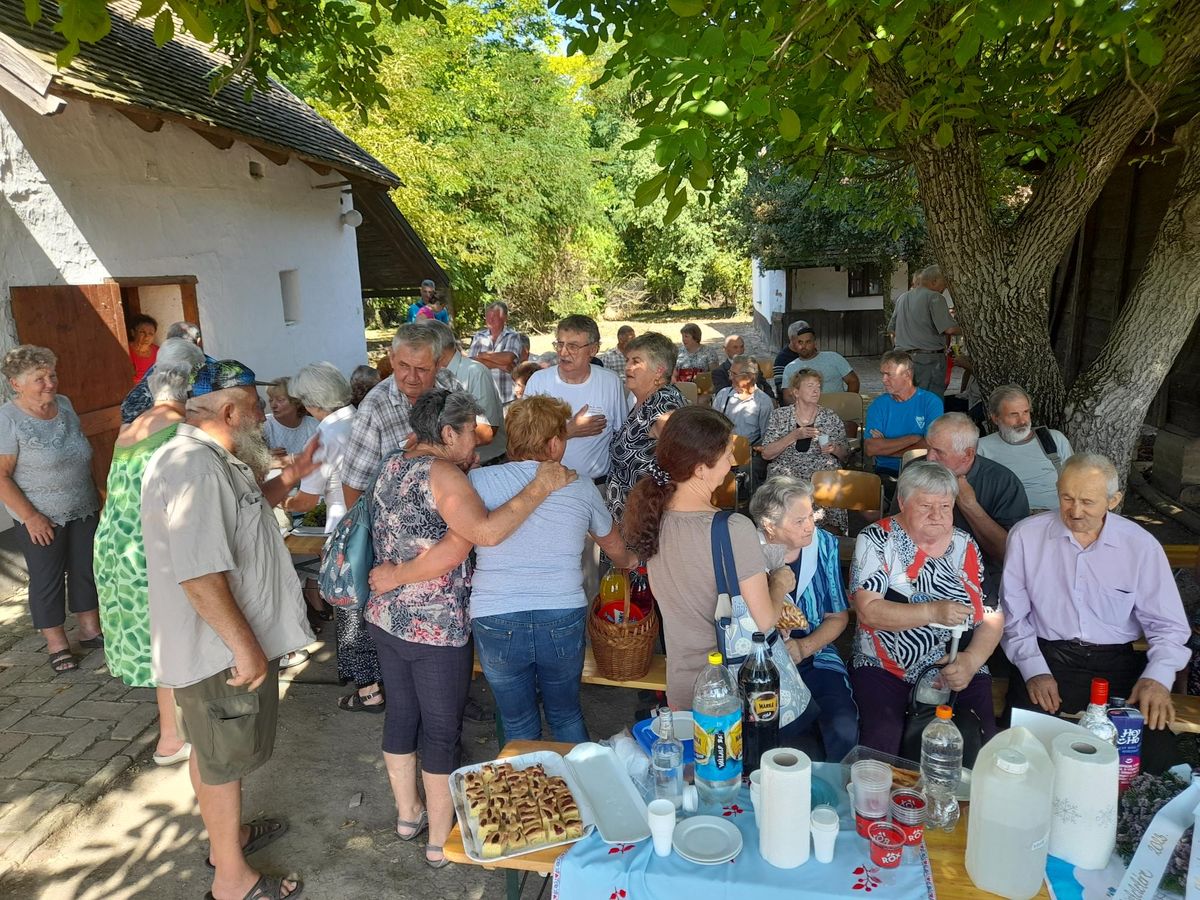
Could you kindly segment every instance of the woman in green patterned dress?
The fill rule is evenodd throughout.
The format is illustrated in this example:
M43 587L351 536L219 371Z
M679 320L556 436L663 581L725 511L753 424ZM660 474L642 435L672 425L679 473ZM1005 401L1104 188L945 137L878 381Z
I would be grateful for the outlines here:
M144 469L156 450L170 439L184 418L186 399L195 366L188 363L163 365L162 356L147 381L155 405L120 430L107 483L107 496L95 537L94 569L100 604L100 619L106 636L105 651L109 671L133 687L154 686L151 668L147 577L141 518L141 482ZM170 688L156 687L160 733L154 756L155 764L167 765L188 759L191 747L181 739L176 726L173 692ZM195 345L196 366L203 363L203 353Z

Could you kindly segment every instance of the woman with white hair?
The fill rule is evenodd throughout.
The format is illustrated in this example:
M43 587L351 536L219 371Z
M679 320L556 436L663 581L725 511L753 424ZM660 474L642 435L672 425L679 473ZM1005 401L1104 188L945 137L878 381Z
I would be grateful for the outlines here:
M973 712L984 742L996 732L990 676L985 664L1000 641L1004 615L983 605L981 553L974 539L952 524L958 485L955 475L938 462L918 461L903 468L896 489L901 512L869 526L858 535L849 583L857 619L851 676L854 697L860 711L861 744L896 756L900 751L909 699L917 682L929 668L940 665L943 682L956 694L956 717ZM967 626L955 660L949 661L951 629Z
M195 368L187 364L166 364L160 360L145 380L154 404L130 424L123 426L117 438L107 482L107 497L95 535L93 566L99 599L99 613L105 640L105 655L109 672L134 688L155 686L152 674L146 563L140 510L142 477L147 464L156 451L174 436L179 424L184 421L186 401ZM156 687L160 733L153 759L156 764L167 765L188 759L191 746L183 741L177 729L172 688Z
M351 403L352 387L336 367L327 361L306 366L289 381L289 389L317 422L322 456L319 467L303 479L296 494L287 498L282 505L288 513L310 512L324 498L326 509L325 534L331 534L346 511L341 475L355 410ZM381 713L384 709L384 698L379 685L381 677L377 653L366 629L361 610L339 608L334 613L336 634L338 675L341 682L355 684L356 691L339 698L338 705L342 710ZM307 604L321 616L328 606L318 593L314 579L307 578L304 591Z
M147 376L137 383L122 401L121 408L122 423L128 425L154 405L154 399L148 385L148 378L156 366L188 366L194 369L204 364L207 359L202 349L196 342L185 336L173 336L173 325L165 341L158 349L155 365L147 372Z

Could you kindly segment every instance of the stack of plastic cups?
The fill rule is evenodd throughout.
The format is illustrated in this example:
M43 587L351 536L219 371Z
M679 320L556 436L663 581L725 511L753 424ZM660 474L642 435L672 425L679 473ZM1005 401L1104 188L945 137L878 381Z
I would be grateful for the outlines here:
M919 855L919 848L922 841L928 805L924 793L914 789L897 789L892 792L890 808L892 821L904 832L905 858L911 860Z
M820 805L813 808L810 817L812 838L815 857L818 863L829 863L833 860L835 845L839 827L839 818L835 808L827 805Z
M878 760L860 760L851 766L852 787L851 798L855 813L856 830L859 837L868 838L868 829L872 823L887 820L890 814L891 794L893 774L890 766Z

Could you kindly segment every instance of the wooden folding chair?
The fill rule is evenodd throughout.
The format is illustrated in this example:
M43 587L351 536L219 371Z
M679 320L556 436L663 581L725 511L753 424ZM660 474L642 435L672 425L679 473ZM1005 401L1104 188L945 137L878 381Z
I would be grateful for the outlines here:
M877 474L840 469L819 471L812 474L813 503L820 507L868 512L883 510L883 482Z
M757 363L764 379L773 384L774 370L773 359L768 359L758 358Z
M676 382L675 386L683 395L685 400L691 405L696 405L699 397L699 390L696 384L692 382Z
M862 427L865 417L862 396L857 393L842 391L822 392L819 403L821 406L829 409L841 418L845 424L849 449L848 459L852 459L861 450L862 440Z
M712 504L722 509L726 508L735 509L739 508L741 491L737 468L748 466L752 458L751 446L747 438L740 435L734 435L733 453L736 468L730 471L722 484L713 493L711 499Z
M711 404L714 391L713 377L711 372L702 372L695 375L694 383L698 391L699 399L703 400L706 404Z

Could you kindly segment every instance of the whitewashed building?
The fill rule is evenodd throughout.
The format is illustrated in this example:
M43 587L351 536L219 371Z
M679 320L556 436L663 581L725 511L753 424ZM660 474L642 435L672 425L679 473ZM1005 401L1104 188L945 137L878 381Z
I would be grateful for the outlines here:
M426 276L446 287L446 276L386 194L399 178L278 83L247 98L238 83L213 96L210 85L219 58L187 35L156 47L148 23L133 22L137 2L116 0L111 33L96 45L86 45L68 70L57 70L53 59L63 40L50 30L58 14L49 4L37 28L28 27L21 2L0 3L0 352L23 342L48 345L59 354L60 391L71 398L96 449L97 477L107 470L122 399L132 384L124 320L139 311L157 318L162 336L171 321L198 321L210 356L243 360L264 378L290 374L311 361L329 360L347 372L366 360L362 296L412 291Z

